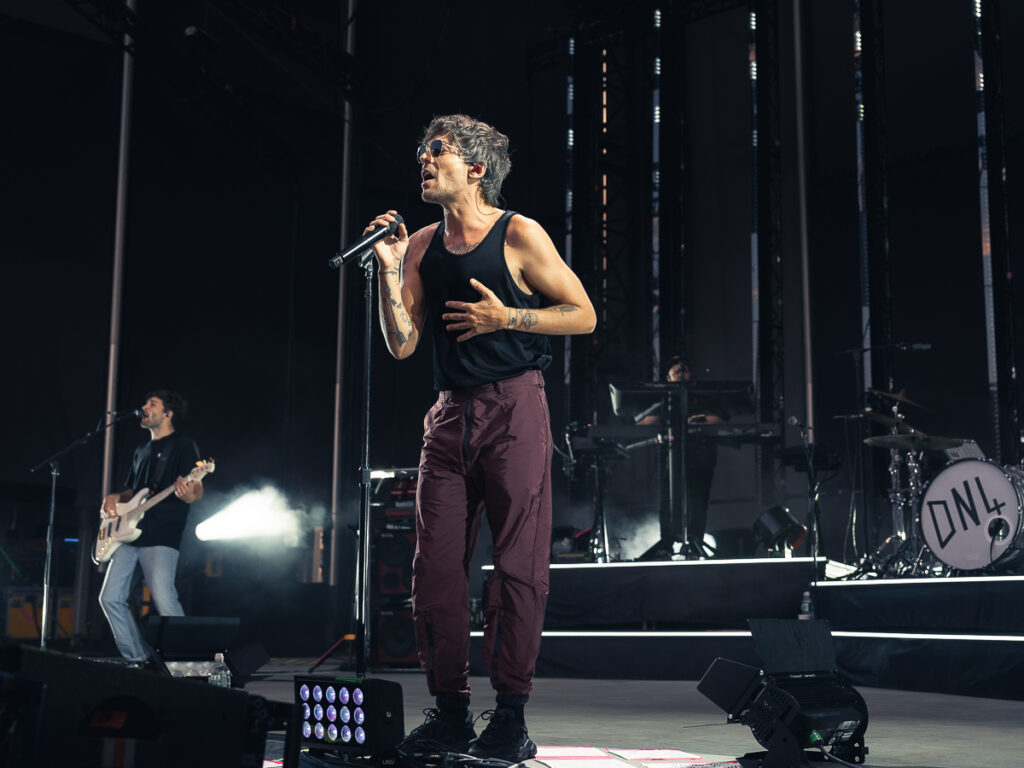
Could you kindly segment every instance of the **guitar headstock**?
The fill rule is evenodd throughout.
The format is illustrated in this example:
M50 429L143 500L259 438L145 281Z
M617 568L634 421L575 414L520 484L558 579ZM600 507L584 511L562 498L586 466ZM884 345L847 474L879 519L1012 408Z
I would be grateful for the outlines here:
M191 481L196 481L202 479L205 475L213 473L215 470L215 462L213 458L197 461L195 467L189 474L188 479Z

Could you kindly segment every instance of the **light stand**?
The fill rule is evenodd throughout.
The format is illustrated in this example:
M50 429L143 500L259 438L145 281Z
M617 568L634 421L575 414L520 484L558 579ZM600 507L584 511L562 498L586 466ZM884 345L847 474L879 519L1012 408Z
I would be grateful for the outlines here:
M97 434L109 428L123 419L137 417L138 413L134 411L116 417L106 424L102 424L102 418L95 429L78 438L61 450L32 467L29 471L33 473L45 466L50 465L51 485L43 579L42 613L40 631L40 648L45 650L49 618L52 562L57 479L60 475L59 459L79 446L84 444Z
M369 457L370 443L370 419L372 316L374 267L375 263L372 248L357 253L350 250L343 255L336 256L328 262L332 269L347 265L357 259L365 274L364 297L363 363L363 404L359 476L360 496L360 512L358 530L358 547L356 560L354 633L355 637L355 674L361 675L365 674L369 645L369 593L367 576L370 552L371 474ZM309 668L310 674L325 661L347 638L343 634Z

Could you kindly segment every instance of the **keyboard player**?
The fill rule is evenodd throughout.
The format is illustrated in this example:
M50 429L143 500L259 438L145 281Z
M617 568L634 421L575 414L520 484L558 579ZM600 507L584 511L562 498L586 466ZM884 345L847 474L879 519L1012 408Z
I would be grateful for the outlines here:
M683 541L682 520L676 515L670 515L670 519L662 521L662 540L644 557L652 559L669 559L673 553L673 544L680 541L682 548L679 552L687 558L707 557L711 553L703 542L707 524L707 514L713 478L717 462L717 446L715 438L698 430L686 429L685 455L687 527L688 541ZM705 407L699 394L688 394L687 425L713 425L725 423L726 414L713 412ZM674 383L682 381L690 384L692 376L688 361L680 355L673 355L667 363L666 381ZM643 425L660 423L661 416L655 415L646 417L638 423Z

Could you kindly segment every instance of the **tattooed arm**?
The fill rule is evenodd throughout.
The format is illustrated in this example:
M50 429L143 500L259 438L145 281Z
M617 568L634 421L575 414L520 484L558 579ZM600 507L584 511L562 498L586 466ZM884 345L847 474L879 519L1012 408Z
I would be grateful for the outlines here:
M448 301L445 306L449 311L442 315L447 330L464 331L456 340L463 341L477 335L503 329L545 334L584 334L592 332L596 324L596 314L580 280L564 262L550 238L538 223L521 215L515 215L509 223L505 248L506 261L513 277L525 293L541 293L552 305L541 309L523 309L504 306L488 287L473 278L470 282L481 298L476 302Z
M379 314L381 327L389 350L394 357L401 359L408 357L416 348L423 323L423 288L419 273L419 263L434 227L428 227L409 236L403 223L395 234L375 243L374 250L378 260L379 302ZM387 226L392 219L392 211L375 219L366 230L378 226Z

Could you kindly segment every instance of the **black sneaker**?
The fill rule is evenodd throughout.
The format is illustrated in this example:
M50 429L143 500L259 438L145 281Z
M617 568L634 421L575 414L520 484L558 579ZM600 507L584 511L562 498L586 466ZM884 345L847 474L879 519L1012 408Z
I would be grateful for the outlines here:
M499 709L482 712L481 717L489 721L485 731L469 745L469 754L474 757L499 759L512 763L518 763L535 757L537 753L537 745L529 738L526 726L517 719L514 712L508 709Z
M435 708L427 708L422 711L426 717L424 723L412 730L409 734L399 745L400 750L407 751L416 746L422 746L428 748L442 747L447 752L465 753L476 736L471 713L467 711L464 716L441 711Z

